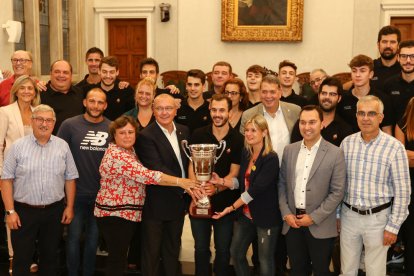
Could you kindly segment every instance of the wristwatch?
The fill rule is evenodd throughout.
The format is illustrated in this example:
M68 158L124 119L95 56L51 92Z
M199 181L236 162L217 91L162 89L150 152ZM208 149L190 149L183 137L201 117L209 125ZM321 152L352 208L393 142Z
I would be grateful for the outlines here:
M16 210L11 209L13 210L8 210L6 211L6 215L10 215L16 212L14 211Z

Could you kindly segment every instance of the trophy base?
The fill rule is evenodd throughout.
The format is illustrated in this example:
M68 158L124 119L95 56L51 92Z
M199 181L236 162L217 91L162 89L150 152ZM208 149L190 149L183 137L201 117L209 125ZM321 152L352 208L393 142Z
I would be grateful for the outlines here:
M203 206L203 207L198 206L192 202L189 209L191 217L196 218L211 218L213 215L213 210L211 205L206 207Z

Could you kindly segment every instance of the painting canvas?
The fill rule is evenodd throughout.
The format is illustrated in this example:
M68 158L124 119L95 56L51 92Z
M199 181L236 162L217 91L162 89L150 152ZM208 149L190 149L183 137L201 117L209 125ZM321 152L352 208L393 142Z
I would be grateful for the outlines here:
M303 12L303 0L222 0L222 41L302 41Z

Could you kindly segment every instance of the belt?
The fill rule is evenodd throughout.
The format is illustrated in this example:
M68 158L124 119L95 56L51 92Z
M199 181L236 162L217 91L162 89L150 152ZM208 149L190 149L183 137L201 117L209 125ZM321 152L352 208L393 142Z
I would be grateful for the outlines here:
M361 215L365 215L374 214L379 212L389 207L390 207L392 202L389 202L371 209L365 210L360 210L356 208L345 202L343 202L345 206L346 206L353 211Z
M33 205L21 202L16 201L13 203L24 207L31 208L40 209L44 209L58 205L58 204L63 202L63 199L56 202L50 204L40 205Z
M296 216L306 214L306 209L304 209L296 208Z

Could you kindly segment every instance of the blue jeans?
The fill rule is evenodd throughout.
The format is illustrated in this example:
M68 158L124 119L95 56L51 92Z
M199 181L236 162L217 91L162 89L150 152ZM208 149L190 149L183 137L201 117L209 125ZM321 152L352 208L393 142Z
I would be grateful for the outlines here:
M249 266L247 261L246 254L249 247L253 240L257 239L258 245L258 254L260 266L260 276L275 276L275 257L274 255L278 237L280 232L280 226L276 226L269 228L262 228L257 226L249 219L243 215L235 223L233 239L231 246L231 254L235 270L237 276L249 276L250 274Z
M82 275L94 275L95 269L95 263L98 240L98 227L93 213L94 209L96 196L89 196L84 195L75 197L74 210L75 216L68 228L67 247L67 264L68 276L78 276L80 268L80 247L82 234L84 233L84 247L83 254Z
M210 245L211 234L212 226L214 229L214 240L216 255L214 262L214 271L215 275L219 276L223 275L224 276L230 275L229 267L230 259L230 248L233 232L234 214L230 214L218 220L210 219L199 219L190 217L192 233L195 241L195 268L197 276L211 275L209 270L210 266L210 256L211 258Z

